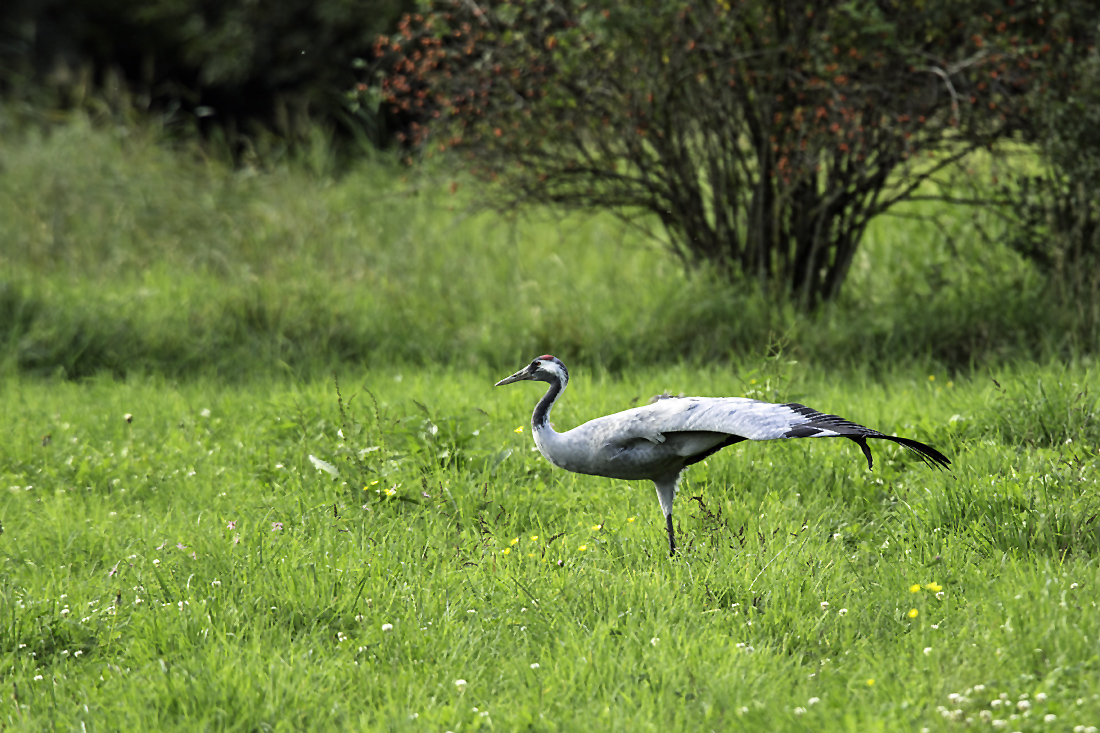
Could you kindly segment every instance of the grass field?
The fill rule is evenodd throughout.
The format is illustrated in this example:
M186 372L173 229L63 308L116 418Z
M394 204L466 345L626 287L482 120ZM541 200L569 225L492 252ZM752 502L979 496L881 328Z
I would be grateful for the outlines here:
M9 235L0 257L0 663L4 672L0 728L90 730L912 730L1094 731L1100 724L1100 532L1098 388L1091 346L1047 308L1037 277L1008 253L979 244L958 216L930 225L895 219L876 223L842 302L809 320L716 285L704 272L686 276L662 251L604 217L504 221L466 213L468 183L452 195L442 173L416 178L381 161L334 179L322 158L264 172L231 170L140 130L106 130L78 122L43 133L23 130L0 141L0 224ZM533 449L528 416L541 390L527 383L494 390L491 384L547 350L567 361L574 379L552 417L559 430L668 392L797 401L936 446L954 460L951 473L934 471L892 445L876 445L873 472L852 443L812 440L737 445L690 469L675 508L682 554L671 560L652 486L556 472Z
M754 292L729 287L704 270L689 275L659 246L605 216L558 216L538 211L510 220L468 210L482 193L473 183L439 169L398 169L385 160L369 161L337 179L325 174L323 162L276 167L273 171L235 170L203 157L202 148L169 149L148 129L103 129L78 121L48 131L0 129L0 221L6 236L0 255L0 371L79 378L101 373L205 374L230 379L275 371L304 376L328 373L334 365L428 365L441 360L506 369L547 349L568 356L568 362L618 370L657 364L737 362L781 336L798 358L835 367L923 362L959 371L1026 358L1061 358L1093 350L1095 335L1075 329L1072 316L1048 302L1034 273L1004 247L983 244L969 212L918 207L926 221L889 217L875 221L840 302L813 317L800 317ZM1000 223L991 219L983 225L995 237Z
M875 446L876 469L868 473L856 447L818 440L736 446L693 468L676 505L684 555L670 561L652 487L555 472L531 449L527 413L539 390L529 384L493 390L494 374L443 369L345 374L342 415L332 380L178 384L155 378L74 382L11 380L0 390L3 548L1 662L12 692L0 719L15 727L299 729L374 728L418 730L559 729L947 730L1004 720L1011 730L1066 730L1100 721L1097 494L1094 374L1055 366L1017 370L972 380L900 371L881 379L853 373L822 378L765 363L747 382L723 370L652 369L621 379L579 369L554 421L561 429L668 389L795 399L937 445L954 459L953 473L934 472L891 446ZM339 477L314 467L310 455L332 464Z

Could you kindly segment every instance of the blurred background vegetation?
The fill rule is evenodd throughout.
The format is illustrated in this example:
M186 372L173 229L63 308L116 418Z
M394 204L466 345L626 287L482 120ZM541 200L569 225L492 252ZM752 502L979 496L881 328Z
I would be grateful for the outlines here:
M448 360L500 370L544 350L609 370L653 362L737 361L780 344L801 359L834 366L875 368L915 359L962 371L1006 361L1093 358L1100 329L1100 71L1095 14L1075 0L1019 9L1014 2L924 3L917 31L890 2L656 4L630 13L614 5L384 1L16 0L0 7L0 370L77 378L103 372L241 375L257 371L321 372L339 363L414 365ZM692 103L713 114L709 61L686 54L683 34L720 26L682 22L691 12L729 24L723 61L761 43L772 66L738 71L737 85L762 84L734 103L742 124L764 119L799 157L790 181L766 172L781 160L733 127L717 142L755 156L740 169L746 196L718 198L704 162L676 166L678 152L652 143L662 129L678 129L685 160L710 127L692 127ZM783 242L757 235L782 228L797 262L802 228L832 197L860 190L857 173L907 195L859 220L850 210L828 211L829 227L849 227L850 247L824 253L813 278L832 283L810 299L798 288L771 287L759 274L760 262L784 262ZM863 98L859 128L891 162L874 169L835 134L849 129L815 112L881 74L875 54L895 45L893 96ZM651 174L671 195L651 202L617 195L612 179L651 170L653 160L673 174ZM683 109L662 119L661 93L672 85L664 66L678 64L701 86L676 98ZM722 243L752 237L778 248L762 260L732 256ZM784 94L772 78L819 67L830 77ZM933 174L919 163L932 144L966 152ZM599 94L621 101L603 117L591 113ZM774 24L775 33L741 34L735 23ZM585 177L575 174L593 150L602 156ZM734 207L725 229L717 225L721 200ZM643 74L610 62L635 57ZM788 125L802 110L811 121L805 129ZM611 126L610 142L595 144L601 126ZM691 249L703 231L714 246Z

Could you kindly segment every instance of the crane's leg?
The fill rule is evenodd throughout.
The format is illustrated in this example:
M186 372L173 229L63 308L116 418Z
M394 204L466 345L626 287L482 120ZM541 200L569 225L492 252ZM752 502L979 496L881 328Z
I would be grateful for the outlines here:
M676 547L672 515L673 500L675 496L680 474L679 470L668 475L653 479L660 504L666 520L670 551L670 557L675 555Z
M673 524L672 514L670 513L666 515L666 521L668 536L670 551L670 557L674 556L676 551L676 547Z

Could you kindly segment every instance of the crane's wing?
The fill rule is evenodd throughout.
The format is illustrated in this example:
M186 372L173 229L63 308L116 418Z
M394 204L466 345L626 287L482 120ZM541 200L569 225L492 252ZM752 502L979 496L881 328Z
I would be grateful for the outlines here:
M697 432L721 433L742 439L763 440L815 437L843 437L856 441L872 466L872 457L866 442L868 438L889 440L910 449L931 466L947 467L951 462L935 448L911 439L890 436L846 420L838 416L821 412L797 403L771 403L745 398L720 398L686 397L660 399L655 403L594 420L584 426L607 437L609 441L630 442L641 438L654 443L663 443L670 433Z

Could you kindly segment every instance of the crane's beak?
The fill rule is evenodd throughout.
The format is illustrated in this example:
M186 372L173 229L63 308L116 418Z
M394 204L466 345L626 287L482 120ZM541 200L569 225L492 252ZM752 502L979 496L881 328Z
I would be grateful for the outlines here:
M528 366L505 378L496 383L494 386L501 386L517 382L531 379L530 367Z

